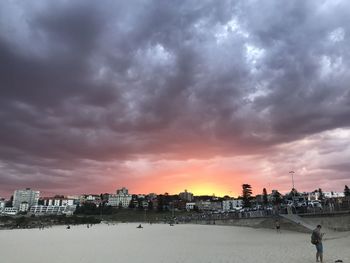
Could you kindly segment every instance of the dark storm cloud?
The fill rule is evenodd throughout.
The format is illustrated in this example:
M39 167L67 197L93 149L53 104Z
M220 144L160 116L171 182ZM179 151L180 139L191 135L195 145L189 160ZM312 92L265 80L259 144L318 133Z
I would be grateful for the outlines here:
M13 174L25 174L26 180L7 176L6 171L0 174L0 185L12 185L41 180L34 170L39 170L46 174L48 183L58 183L55 179L59 166L75 172L70 175L76 183L90 173L82 167L81 160L95 160L101 163L89 166L90 171L107 161L130 160L141 156L182 159L272 152L274 146L296 140L331 129L348 127L350 123L349 61L350 5L345 1L295 1L291 2L263 1L133 1L129 3L110 1L67 1L41 2L31 5L21 2L2 1L0 15L0 119L0 157ZM24 165L27 171L17 166Z

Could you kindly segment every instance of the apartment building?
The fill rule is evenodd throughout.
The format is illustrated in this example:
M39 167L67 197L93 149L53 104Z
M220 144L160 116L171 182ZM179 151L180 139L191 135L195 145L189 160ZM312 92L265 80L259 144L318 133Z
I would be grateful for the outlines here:
M37 206L33 206L30 208L30 212L33 214L40 215L46 215L51 214L55 215L60 214L73 214L76 208L76 206L65 206L47 205L35 205Z
M40 193L39 191L35 191L29 188L27 188L23 190L16 190L14 191L13 200L13 207L19 209L22 203L27 203L29 207L33 206L38 204Z
M18 212L18 208L14 207L5 207L2 212L2 214L7 215L16 215Z
M75 201L73 200L75 199L64 198L50 197L46 197L41 199L43 201L43 205L48 206L73 206Z
M243 205L243 201L239 199L228 199L230 200L226 200L222 201L222 210L224 211L228 211L235 210L242 207Z
M118 189L116 192L116 194L113 194L109 195L108 204L108 205L113 206L121 206L124 208L130 207L129 206L132 199L132 196L124 186L122 189Z
M193 193L191 193L186 190L184 190L184 192L179 193L180 200L181 199L189 202L193 201Z

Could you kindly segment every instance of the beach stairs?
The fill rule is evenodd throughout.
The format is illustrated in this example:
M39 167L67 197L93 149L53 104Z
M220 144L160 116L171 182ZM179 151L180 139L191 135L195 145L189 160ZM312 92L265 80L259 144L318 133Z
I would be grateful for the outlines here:
M316 227L316 225L314 226L307 223L299 216L295 214L280 214L280 216L287 220L300 226L306 229L306 230L313 231Z

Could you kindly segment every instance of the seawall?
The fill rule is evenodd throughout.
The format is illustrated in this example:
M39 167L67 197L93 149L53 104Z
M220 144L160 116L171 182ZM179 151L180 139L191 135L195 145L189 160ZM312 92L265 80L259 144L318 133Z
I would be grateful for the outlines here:
M281 231L286 230L301 232L306 233L311 232L301 226L291 222L283 218L275 217L277 218L268 217L264 217L262 218L255 218L233 219L220 220L210 221L199 221L196 223L203 224L229 225L243 227L262 228L275 229L275 223L276 219L278 219L280 223Z
M301 232L306 233L310 233L311 231L303 226L281 217L264 217L262 218L250 218L236 219L214 220L205 220L197 221L197 223L202 224L206 224L227 225L248 227L257 228L264 228L275 229L275 222L277 218L280 223L281 230L287 230ZM345 214L336 214L314 215L301 215L301 219L306 223L310 225L315 227L319 224L323 226L325 229L329 229L335 231L350 231L350 212Z
M336 231L350 231L350 213L345 213L347 214L337 214L317 215L303 215L301 216L303 220L307 223L315 226L319 224L326 228Z

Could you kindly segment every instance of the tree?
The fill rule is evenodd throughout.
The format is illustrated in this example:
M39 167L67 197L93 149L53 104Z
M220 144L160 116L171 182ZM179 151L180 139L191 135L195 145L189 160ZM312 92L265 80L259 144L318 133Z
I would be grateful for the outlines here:
M81 205L79 205L77 206L75 212L73 213L78 214L94 215L98 215L100 211L97 209L96 204L92 203L85 203Z
M274 191L273 192L273 203L276 205L280 205L282 202L282 195L276 190Z
M266 188L263 188L263 203L266 207L268 203L268 197Z
M23 216L19 217L18 216L15 220L15 224L19 227L22 227L28 224L28 220Z
M132 209L136 208L135 207L135 204L133 199L132 199L129 204L129 208Z
M252 190L251 185L247 184L243 184L242 187L242 193L243 203L243 207L249 207L251 206L250 201L252 193Z
M296 197L302 195L296 190L298 189L292 188L290 193L288 194L292 197Z
M319 199L322 203L324 199L324 194L321 188L318 189L319 197Z
M12 207L13 203L13 195L12 195L9 200L5 202L5 207Z
M346 197L350 197L350 190L348 186L346 184L344 190L344 194Z
M157 209L158 212L162 212L164 209L163 210L164 200L164 196L162 195L158 195L157 200L158 200Z
M154 202L150 201L148 203L148 210L153 210L153 203Z
M12 207L12 202L13 201L9 200L5 202L5 207Z

